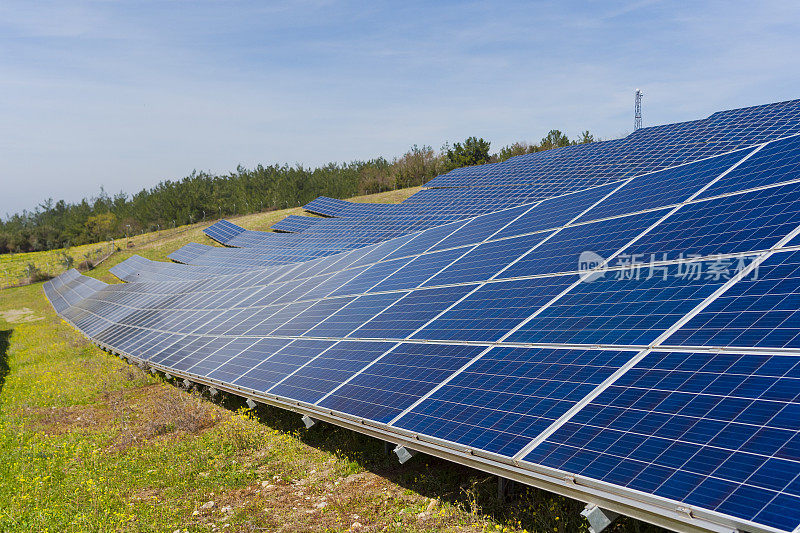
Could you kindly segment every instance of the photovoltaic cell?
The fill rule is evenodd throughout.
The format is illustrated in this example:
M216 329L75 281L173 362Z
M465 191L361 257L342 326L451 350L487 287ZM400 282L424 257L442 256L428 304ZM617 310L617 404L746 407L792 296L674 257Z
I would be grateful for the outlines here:
M610 351L507 348L494 348L394 424L398 427L506 456L512 457L587 394L637 353L635 352Z
M789 531L800 522L800 436L797 423L800 416L799 388L800 371L799 356L654 352L647 356L527 456L525 460L597 479Z
M456 262L450 265L428 281L424 285L431 286L487 280L499 273L501 269L541 242L545 238L551 234L547 232L517 237L484 243L469 250L462 250L466 255Z
M370 366L317 404L322 407L346 413L354 416L386 423L399 414L472 358L485 349L479 346L432 345L404 343Z
M502 277L517 277L564 272L578 271L581 267L580 262L585 259L585 253L591 253L607 259L667 213L663 211L653 211L623 217L570 227L563 229L508 269L502 273Z
M524 216L510 224L494 237L498 238L514 236L554 228L564 225L597 202L620 186L620 182L610 184L554 198L544 201L529 211Z
M512 280L485 284L411 337L415 339L467 341L495 341L580 278L576 275L565 275L521 280Z
M277 339L267 338L258 341L247 347L207 374L210 378L231 383L273 355L293 341L290 339Z
M770 257L751 274L744 277L665 341L666 345L696 345L785 348L800 348L800 252L779 252Z
M383 291L403 289L416 287L449 265L467 252L469 248L457 248L455 249L447 250L420 255L374 287L372 291Z
M457 286L429 289L419 289L411 292L351 334L353 337L382 339L389 338L402 339L409 335L475 287L468 285Z
M315 403L321 398L392 347L394 343L382 342L341 341L320 355L270 390L270 393L309 403Z
M726 280L708 280L670 275L665 279L657 275L649 279L644 274L638 279L617 279L617 274L625 271L611 272L591 282L582 282L523 326L507 339L512 342L584 344L617 344L636 345L649 344L725 282Z
M405 293L385 293L360 296L304 334L310 337L329 337L340 338L346 336L358 328L368 320L372 318L405 295Z
M694 254L705 256L719 254L730 254L769 249L800 224L800 182L686 205L672 215L628 249L625 253L638 254L646 258L653 254L660 259L665 253L669 259L677 259L682 253L684 257L690 257Z
M800 136L794 136L789 138L772 142L768 144L746 162L718 181L698 197L702 198L710 197L747 189L775 184L781 182L800 178Z
M676 204L686 200L699 189L719 176L754 150L749 148L676 167L636 177L624 186L581 217L580 221L593 220Z
M308 361L333 345L333 341L307 340L298 339L287 345L233 381L236 385L258 391L266 391Z

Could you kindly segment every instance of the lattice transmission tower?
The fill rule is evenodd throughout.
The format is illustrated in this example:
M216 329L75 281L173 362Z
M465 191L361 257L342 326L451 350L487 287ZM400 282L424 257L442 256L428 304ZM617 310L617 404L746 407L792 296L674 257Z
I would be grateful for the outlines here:
M643 94L640 89L636 89L635 94L635 114L634 131L642 128L642 120L641 103Z

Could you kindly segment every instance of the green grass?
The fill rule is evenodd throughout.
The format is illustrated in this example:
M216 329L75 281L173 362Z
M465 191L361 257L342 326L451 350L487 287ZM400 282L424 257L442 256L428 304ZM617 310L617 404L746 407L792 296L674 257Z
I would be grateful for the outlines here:
M304 430L299 415L264 406L247 411L238 397L222 395L212 400L183 390L96 348L55 315L42 293L41 284L0 290L0 531L357 531L517 531L569 533L587 530L579 515L583 504L534 489L521 488L504 506L496 498L496 477L420 454L404 465L385 455L380 441L324 423ZM205 242L199 226L137 248L136 253L158 259L190 240ZM626 519L612 527L615 532L657 532L656 528ZM253 229L271 223L266 214L238 218L237 222ZM91 274L110 278L105 264ZM131 252L114 255L115 263Z

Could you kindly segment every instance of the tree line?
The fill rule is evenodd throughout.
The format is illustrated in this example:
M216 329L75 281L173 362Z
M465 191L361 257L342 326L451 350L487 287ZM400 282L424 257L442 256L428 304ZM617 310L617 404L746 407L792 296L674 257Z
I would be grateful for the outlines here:
M123 237L129 235L227 216L299 206L321 196L344 198L422 185L434 177L460 167L502 161L517 155L594 141L588 130L576 139L570 139L558 130L552 130L538 143L516 142L491 154L489 141L472 136L451 146L448 142L437 152L429 146L414 146L404 154L391 160L381 157L369 160L327 164L316 168L284 165L257 166L251 169L240 166L233 172L222 175L194 171L180 180L165 180L152 187L130 195L123 192L110 195L102 189L98 195L73 203L48 199L32 210L7 216L0 221L0 253L14 253L55 249Z

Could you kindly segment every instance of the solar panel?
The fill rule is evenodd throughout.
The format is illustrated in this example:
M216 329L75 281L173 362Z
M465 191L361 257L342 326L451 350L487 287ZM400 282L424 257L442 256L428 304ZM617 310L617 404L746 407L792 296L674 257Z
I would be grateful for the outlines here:
M800 486L797 482L797 462L800 457L798 386L798 356L773 355L657 352L650 354L526 456L525 460L740 518L784 531L792 531L800 522Z
M185 264L165 265L134 257L114 269L128 284L106 285L71 271L45 284L45 294L62 317L103 346L177 376L271 403L585 500L607 502L609 506L679 530L794 531L800 524L800 331L797 324L800 221L796 137L779 139L800 131L800 101L720 113L703 120L639 130L625 139L522 156L501 164L457 170L433 181L454 188L428 189L404 206L377 206L321 198L313 208L333 215L293 235L262 234L222 222L212 231L221 242L247 244L239 249L190 245L173 255Z

